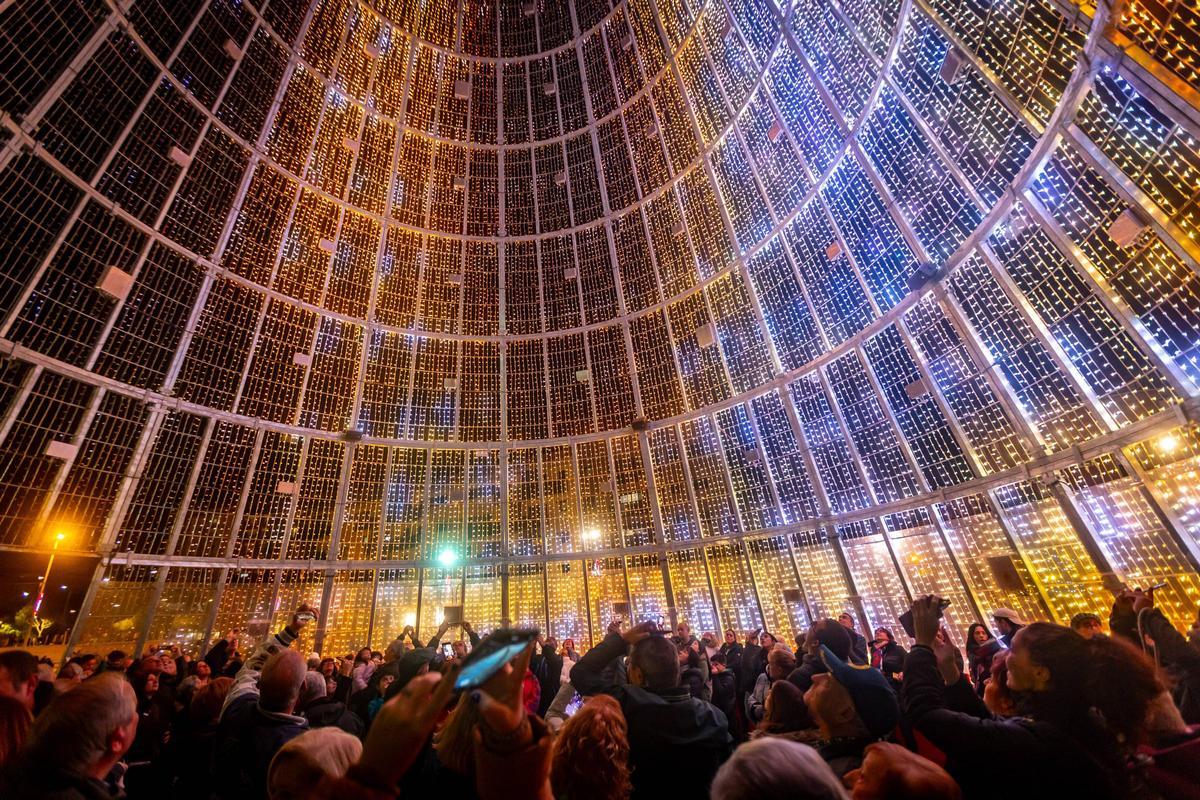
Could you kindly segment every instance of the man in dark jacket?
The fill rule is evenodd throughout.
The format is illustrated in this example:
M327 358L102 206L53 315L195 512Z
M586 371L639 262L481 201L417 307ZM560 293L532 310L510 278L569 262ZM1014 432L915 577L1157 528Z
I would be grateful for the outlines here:
M732 670L736 672L740 665L743 649L742 645L737 641L735 632L731 629L727 629L724 633L724 641L720 647L719 651L725 659L726 665Z
M863 665L868 664L867 653L867 643L865 637L856 630L854 617L845 611L838 618L838 622L849 632L851 639L850 659L854 664Z
M758 677L765 669L765 661L759 641L760 629L747 635L745 645L742 650L741 667L738 673L739 693L744 694L752 692Z
M544 717L546 712L557 693L562 682L563 657L557 653L557 641L552 637L547 639L539 635L538 640L540 651L533 654L530 661L530 669L540 685L539 715Z
M712 692L712 704L725 715L729 723L731 733L737 741L742 739L736 708L738 698L736 677L727 665L725 656L719 652L710 657Z
M581 695L609 694L620 702L628 725L633 791L631 798L706 797L713 776L732 751L726 716L711 704L692 697L686 688L680 686L678 650L671 640L659 634L653 622L646 622L623 633L611 633L572 668L571 681ZM604 669L621 658L633 646L623 670L619 663L612 679L606 679Z
M53 798L57 800L116 800L125 796L119 784L124 772L122 760L135 739L138 723L134 690L119 672L111 672L97 676L56 697L36 720L20 753L0 775L0 798Z
M440 625L435 634L424 647L437 651L440 647L441 641L451 626L450 623L443 621ZM472 649L478 646L481 640L469 622L464 620L460 624L463 631L467 634Z
M227 696L220 716L214 759L226 779L217 783L218 793L224 798L265 797L267 793L267 770L273 757L283 745L308 729L308 720L293 713L305 678L306 666L304 658L289 646L297 639L304 627L315 620L316 611L303 604L292 616L288 626L261 644L245 662Z

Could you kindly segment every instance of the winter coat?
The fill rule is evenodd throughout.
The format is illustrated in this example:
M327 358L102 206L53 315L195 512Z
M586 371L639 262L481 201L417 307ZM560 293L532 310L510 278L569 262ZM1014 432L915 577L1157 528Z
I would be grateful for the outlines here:
M266 778L270 761L282 746L308 729L308 721L303 717L281 712L268 711L259 707L258 682L261 668L272 650L288 648L296 637L286 628L262 643L245 663L227 696L219 719L214 759L214 772L224 777L215 784L218 793L222 798L266 797Z
M732 672L735 678L735 687L740 690L740 678L742 670L743 647L738 641L731 644L723 643L718 651L724 656L726 664L728 670Z
M176 718L166 750L167 769L175 778L175 784L169 793L173 800L210 800L213 794L214 775L211 768L217 733L217 722L197 722L184 713Z
M905 721L947 756L945 768L959 784L965 797L1009 799L1015 790L1012 781L996 780L995 764L1005 764L1037 779L1024 781L1019 788L1023 800L1058 799L1066 797L1085 797L1093 800L1130 797L1120 780L1123 764L1120 754L1092 744L1086 746L1053 723L1025 718L997 718L991 715L965 680L946 687L931 649L918 644L908 655L904 671L902 710Z
M986 682L990 679L990 671L993 658L1001 649L1000 644L993 638L989 638L983 643L968 647L968 657L969 675L978 695L982 697Z
M740 692L752 692L759 675L766 671L767 650L756 644L746 644L742 652L742 667L738 677Z
M122 788L94 778L32 769L21 769L15 766L0 776L0 797L28 800L123 800L126 796Z
M1198 800L1200 796L1200 726L1191 726L1186 733L1179 734L1166 741L1156 742L1157 746L1144 746L1138 749L1139 756L1147 760L1146 783L1162 797L1174 800Z
M747 695L745 702L747 718L750 724L758 724L765 715L765 704L771 683L769 676L764 672L758 676L754 687L751 693Z
M852 641L851 646L850 659L854 664L863 665L868 664L867 641L856 629L847 629Z
M711 675L712 689L712 698L711 703L725 715L730 725L735 727L737 716L736 712L737 692L736 676L730 671L726 669L719 672L714 671Z
M872 642L871 647L871 666L879 670L892 686L896 692L900 692L900 679L895 677L904 671L904 661L909 652L894 642L889 642L878 648Z
M363 720L347 708L346 704L339 701L332 697L324 697L314 701L304 710L304 716L312 728L328 727L336 727L361 739L366 733L366 726Z
M241 662L236 660L230 663L230 656L235 654L230 652L230 643L225 639L218 640L204 657L204 661L209 665L213 678L224 676L233 677L241 667ZM227 669L227 662L230 667Z
M803 692L807 691L812 685L812 676L828 671L818 654L806 653L800 660L797 667L787 676L787 680L795 685Z
M631 800L658 800L664 797L706 797L713 775L731 753L732 742L725 714L710 703L692 697L685 687L654 691L627 683L621 663L606 676L605 668L626 654L626 642L614 632L584 655L572 670L571 681L582 695L608 694L620 702L628 727L633 790Z
M530 716L538 714L541 701L541 687L539 679L527 668L523 683L523 704L526 711Z
M356 693L365 689L378 666L373 662L368 661L355 666L352 671L352 692Z
M900 645L893 641L889 641L881 647L871 646L871 658L870 665L880 670L886 676L893 680L895 675L903 672L905 659L908 652Z
M530 669L536 677L540 686L540 698L537 713L544 717L547 709L557 693L562 682L563 660L561 656L543 649L542 653L532 655L530 663Z
M126 756L126 762L158 762L162 753L173 716L173 701L168 697L157 693L139 698L136 708L139 719L135 740Z

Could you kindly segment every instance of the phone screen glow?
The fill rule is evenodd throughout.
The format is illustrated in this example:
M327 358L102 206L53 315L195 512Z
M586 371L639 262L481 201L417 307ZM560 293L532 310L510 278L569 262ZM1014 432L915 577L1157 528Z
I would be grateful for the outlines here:
M461 691L479 686L499 670L506 663L517 656L527 645L527 641L518 641L502 645L496 650L465 666L456 678L454 687L455 691Z

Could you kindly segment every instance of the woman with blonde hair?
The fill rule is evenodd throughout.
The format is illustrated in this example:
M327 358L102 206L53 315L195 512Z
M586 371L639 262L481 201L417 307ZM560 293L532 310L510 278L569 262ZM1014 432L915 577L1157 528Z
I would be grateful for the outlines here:
M623 800L630 796L631 786L630 780L628 727L618 700L606 695L597 695L588 699L562 728L555 743L551 764L550 781L554 796L571 800Z

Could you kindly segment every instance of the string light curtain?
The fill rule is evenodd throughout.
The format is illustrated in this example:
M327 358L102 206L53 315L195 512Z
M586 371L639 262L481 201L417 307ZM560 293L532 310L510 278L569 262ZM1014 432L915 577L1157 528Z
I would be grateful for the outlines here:
M305 649L384 645L409 624L427 638L451 605L482 630L512 621L590 645L616 616L792 636L814 619L851 611L864 626L889 626L917 593L948 596L954 637L998 606L1059 623L1082 611L1104 614L1116 585L1161 585L1155 598L1177 624L1192 618L1200 601L1200 437L1195 428L1199 374L1200 39L1183 5L1025 0L974 7L949 0L237 0L16 0L0 13L0 548L40 552L62 531L62 552L101 556L68 644L96 651L164 643L198 648L235 626L255 640L304 600L325 610Z

